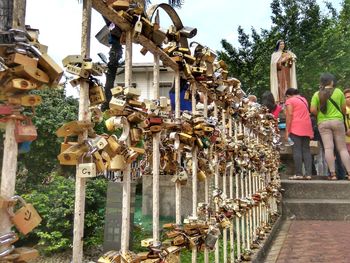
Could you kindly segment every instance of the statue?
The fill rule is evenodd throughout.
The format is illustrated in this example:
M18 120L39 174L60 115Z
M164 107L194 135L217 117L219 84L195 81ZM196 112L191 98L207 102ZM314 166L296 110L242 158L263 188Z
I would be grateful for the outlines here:
M284 94L288 88L292 88L297 89L296 74L295 65L296 55L292 52L285 49L285 42L282 40L278 40L276 46L275 50L271 56L270 75L270 88L272 92L276 102L280 103L284 102Z

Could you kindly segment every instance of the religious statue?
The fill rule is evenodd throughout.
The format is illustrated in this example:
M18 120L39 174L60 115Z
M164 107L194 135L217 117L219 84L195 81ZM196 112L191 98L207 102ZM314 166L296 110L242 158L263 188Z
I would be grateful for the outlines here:
M270 88L276 102L280 103L284 102L284 97L285 93L288 88L292 88L297 89L296 74L295 63L296 59L296 55L292 52L285 49L285 42L282 40L278 40L276 46L275 50L271 56L270 75Z

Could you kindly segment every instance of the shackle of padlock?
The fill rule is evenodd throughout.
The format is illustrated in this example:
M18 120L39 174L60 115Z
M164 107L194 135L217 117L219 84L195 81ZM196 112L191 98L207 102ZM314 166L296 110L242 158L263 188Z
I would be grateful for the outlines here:
M20 196L19 195L15 195L11 197L10 200L16 202L18 202L19 201L23 206L27 204L26 203L24 199ZM7 210L11 218L12 217L16 214L13 211L13 206L9 206Z
M12 244L18 240L18 237L16 233L12 231L10 232L0 236L0 258L4 257L10 254L15 248ZM4 248L5 249L1 249L3 246Z

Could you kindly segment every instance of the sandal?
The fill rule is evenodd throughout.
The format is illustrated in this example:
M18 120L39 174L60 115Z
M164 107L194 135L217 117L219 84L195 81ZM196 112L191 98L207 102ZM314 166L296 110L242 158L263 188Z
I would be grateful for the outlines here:
M303 176L303 179L306 180L311 180L311 176L307 175L309 176Z
M335 173L331 173L329 177L326 179L331 180L337 180L337 177Z
M288 178L291 180L302 180L303 178L303 176L298 175L294 175Z

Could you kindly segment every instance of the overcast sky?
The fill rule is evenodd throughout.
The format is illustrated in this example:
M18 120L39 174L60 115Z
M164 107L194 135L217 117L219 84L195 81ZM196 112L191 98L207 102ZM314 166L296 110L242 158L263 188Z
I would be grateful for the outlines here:
M197 36L190 41L197 41L215 50L221 50L220 40L226 39L235 46L237 46L237 29L240 24L248 34L252 26L259 32L260 28L268 29L271 25L271 11L270 4L273 0L217 0L213 1L191 0L185 0L182 8L176 10L185 26L196 27L198 30ZM75 0L27 0L26 23L32 27L40 30L40 34L39 41L49 47L48 53L55 61L61 65L62 59L68 55L80 54L81 32L81 16L82 4ZM95 61L100 61L96 53L103 52L108 58L108 48L99 43L94 37L100 29L104 26L104 22L100 14L93 10L91 33L91 58ZM133 62L153 62L153 57L149 54L144 56L139 53L139 45L135 45L133 51ZM170 26L170 22L166 15L161 13L160 16L160 26L166 29ZM342 0L330 0L338 9ZM318 0L318 1L324 9L323 0ZM152 1L153 4L167 1Z

